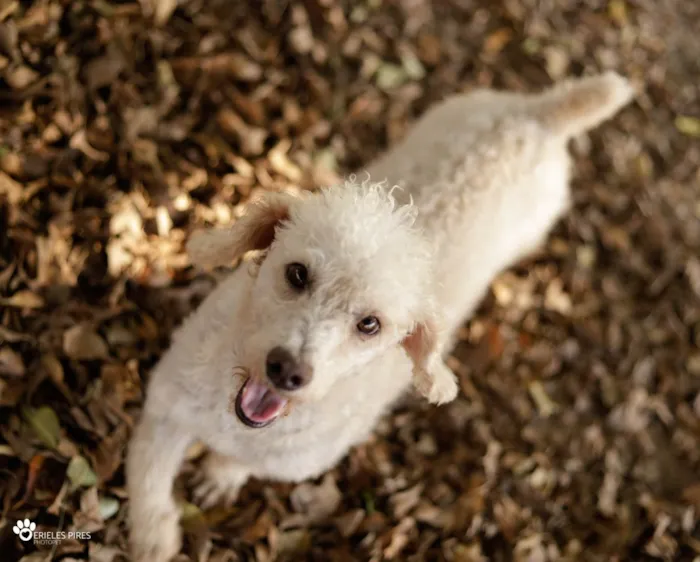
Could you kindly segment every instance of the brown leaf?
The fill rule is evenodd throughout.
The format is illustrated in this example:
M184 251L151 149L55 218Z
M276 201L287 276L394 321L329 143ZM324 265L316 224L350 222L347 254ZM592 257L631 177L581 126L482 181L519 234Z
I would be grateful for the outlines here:
M507 28L500 28L487 37L484 43L484 50L487 54L494 55L500 53L503 49L511 40L513 33L511 29Z
M95 470L100 482L108 482L114 475L120 466L125 448L128 434L126 425L122 424L108 436L100 441L95 457Z
M299 182L302 176L301 169L288 158L287 153L291 146L291 142L287 140L279 142L268 154L268 157L271 165L274 170L285 177L293 183Z
M21 184L13 179L4 172L0 172L0 195L5 195L11 205L17 205L22 198L23 192L23 188ZM3 168L6 167L5 163L7 160L7 156L3 163Z
M31 498L37 479L45 460L45 456L38 454L33 456L28 465L28 469L27 480L25 486L25 491L22 497L13 507L13 509L18 509Z
M420 483L404 491L393 494L389 501L393 516L398 520L402 519L406 515L418 504L424 487L423 484Z
M410 540L408 535L416 528L415 520L411 518L405 518L390 532L390 541L388 545L384 550L384 557L389 560L394 559L401 554L401 553L408 544Z
M282 557L294 555L296 557L302 556L309 551L312 545L311 536L307 530L303 529L291 530L280 533L273 533L269 541L271 547L272 555L277 555Z
M104 521L101 513L97 488L93 486L86 490L81 494L80 505L80 510L73 514L73 524L76 529L85 532L94 533L104 528Z
M497 360L502 354L505 347L501 331L500 326L496 324L491 324L488 330L488 352L491 360Z
M104 56L96 58L88 62L83 69L88 89L95 90L112 84L126 67L123 57L115 49L108 49L108 53Z
M340 504L343 496L337 487L334 478L331 474L327 474L319 486L309 483L303 483L297 486L290 494L290 502L295 512L304 516L305 520L309 523L324 521L334 513Z
M5 380L0 378L0 406L6 406L13 407L17 405L24 394L26 390L27 385L24 380L15 379Z
M690 504L695 506L696 509L700 509L700 482L698 482L686 487L683 491L682 496L684 500Z
M335 518L335 523L338 530L343 537L347 538L354 534L359 528L365 516L365 511L362 509L354 509Z
M242 538L247 542L253 543L269 535L270 529L274 527L274 522L270 511L263 511L257 519L253 523L248 525L246 528Z
M79 361L88 360L104 359L108 358L109 352L107 345L101 336L95 332L89 324L79 324L70 328L64 332L63 339L63 349L66 355L71 359Z
M16 90L21 90L27 87L36 81L39 77L39 74L28 66L22 65L11 70L6 73L6 80L10 87Z
M25 367L21 356L9 347L2 347L0 350L0 375L4 375L14 377L22 377L25 373Z
M7 306L18 308L35 309L44 307L45 303L41 296L29 290L23 290L13 294L10 298L0 298L0 304Z
M89 551L89 560L92 562L118 562L125 559L124 557L125 553L122 549L112 546L101 544L93 540L88 541Z

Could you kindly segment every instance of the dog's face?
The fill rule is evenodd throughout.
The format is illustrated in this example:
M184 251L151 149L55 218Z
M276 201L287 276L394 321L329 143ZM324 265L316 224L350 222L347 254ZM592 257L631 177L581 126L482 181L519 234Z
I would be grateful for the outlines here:
M252 208L227 234L205 233L190 245L193 255L210 253L215 246L213 236L227 236L225 255L230 259L230 244L236 245L235 255L247 250L259 249L265 252L253 274L255 278L242 318L233 319L239 327L241 366L251 375L237 396L236 410L242 421L253 427L261 427L274 421L291 401L320 401L339 379L350 376L391 346L404 345L424 379L433 370L446 369L440 360L430 296L430 249L425 239L413 226L413 208L398 207L388 191L378 186L371 188L348 184L300 198L277 195Z

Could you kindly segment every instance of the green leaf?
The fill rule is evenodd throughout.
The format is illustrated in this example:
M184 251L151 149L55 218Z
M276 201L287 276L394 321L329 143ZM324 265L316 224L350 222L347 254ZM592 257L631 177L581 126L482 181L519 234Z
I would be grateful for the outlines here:
M43 406L37 409L28 407L23 410L22 414L25 420L36 436L39 439L49 448L53 449L57 447L60 439L60 432L61 432L59 419L53 409L47 406Z
M97 484L97 476L91 468L88 461L83 457L79 455L72 458L68 466L66 474L71 484L71 491L75 490L81 487L89 487Z
M99 509L101 516L103 520L107 520L114 516L119 510L120 505L119 501L115 498L111 497L101 497L99 500Z
M675 120L675 125L678 130L682 133L688 136L695 137L700 137L700 119L688 116L677 116Z
M374 495L369 491L363 491L362 495L365 510L369 516L376 511Z
M384 91L392 90L404 84L408 80L408 75L405 69L401 66L390 63L383 63L377 71L375 80L377 87Z
M184 529L189 532L193 532L206 526L206 520L204 515L200 508L193 504L188 502L182 502L180 505L180 521Z
M426 72L421 62L415 54L411 53L405 53L401 58L402 64L407 76L414 80L420 80L425 77Z

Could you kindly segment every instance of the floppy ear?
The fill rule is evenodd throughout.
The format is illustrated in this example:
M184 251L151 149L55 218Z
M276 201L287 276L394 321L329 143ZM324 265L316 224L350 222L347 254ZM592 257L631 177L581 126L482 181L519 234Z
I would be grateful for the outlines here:
M254 250L262 250L270 246L274 238L276 225L289 218L289 209L291 204L296 198L288 194L276 193L270 194L248 206L244 215L238 219L230 228L220 229L199 230L194 232L187 243L187 251L190 256L192 263L200 267L216 267L230 264L247 252Z
M438 404L448 403L456 397L458 390L457 382L454 374L443 361L441 350L438 343L439 335L435 320L431 318L420 322L415 326L414 330L403 339L402 345L413 363L413 384L417 391L431 403Z

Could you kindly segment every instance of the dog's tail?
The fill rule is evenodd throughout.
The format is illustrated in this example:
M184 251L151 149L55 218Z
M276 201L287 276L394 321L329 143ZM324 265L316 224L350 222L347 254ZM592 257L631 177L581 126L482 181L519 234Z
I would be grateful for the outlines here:
M542 124L557 134L567 138L575 136L595 127L613 116L633 99L635 91L630 82L615 72L610 71L599 75L565 81L538 95L533 101L535 115Z

